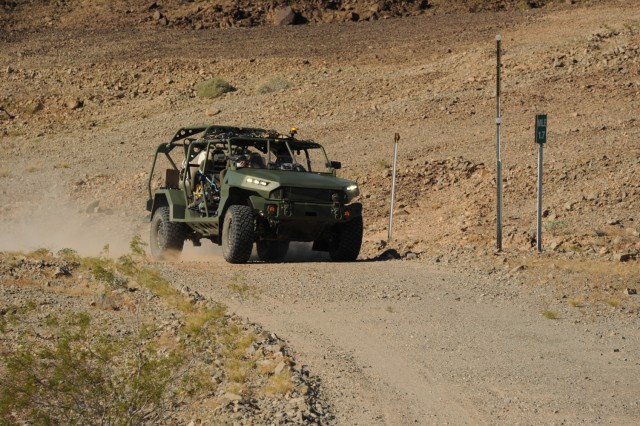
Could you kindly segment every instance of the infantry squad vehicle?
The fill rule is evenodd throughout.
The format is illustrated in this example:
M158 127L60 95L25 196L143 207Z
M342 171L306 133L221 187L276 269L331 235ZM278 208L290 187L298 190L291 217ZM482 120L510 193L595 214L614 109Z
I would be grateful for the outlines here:
M352 261L357 258L361 247L363 230L362 205L351 201L360 194L356 182L336 177L336 171L342 167L340 162L328 160L324 148L314 141L298 139L294 128L286 135L263 129L212 125L180 128L169 142L159 145L156 151L148 183L147 209L151 214L150 249L156 259L170 259L179 256L187 239L199 247L203 238L221 246L225 260L231 263L246 263L250 258L255 243L258 259L267 262L284 261L291 241L312 242L312 250L327 251L333 261ZM160 187L153 189L154 177L158 175L161 162L167 164Z

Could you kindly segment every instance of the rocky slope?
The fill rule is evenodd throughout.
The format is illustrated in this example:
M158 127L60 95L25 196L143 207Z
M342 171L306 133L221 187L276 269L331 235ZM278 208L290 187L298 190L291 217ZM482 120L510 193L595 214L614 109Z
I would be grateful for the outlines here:
M263 25L288 25L372 21L391 18L414 16L422 14L440 14L444 13L519 10L562 5L563 1L533 0L419 0L398 1L384 0L309 0L292 2L285 0L236 1L178 0L152 1L142 4L129 0L105 1L92 1L88 10L86 2L79 0L24 0L24 1L0 1L0 21L8 31L39 30L43 28L99 28L156 26L199 30L213 28L247 27ZM567 0L567 4L584 3L589 4L591 0Z

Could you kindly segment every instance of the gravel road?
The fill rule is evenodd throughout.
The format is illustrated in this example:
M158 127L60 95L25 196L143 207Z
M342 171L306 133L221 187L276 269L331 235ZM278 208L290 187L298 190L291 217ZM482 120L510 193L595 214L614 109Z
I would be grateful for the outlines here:
M166 273L207 295L226 302L234 312L261 323L287 341L297 350L297 357L323 379L325 391L336 408L338 424L360 425L379 424L635 424L639 410L637 386L640 346L637 322L632 321L611 323L587 317L578 309L558 319L548 319L541 315L552 293L525 283L498 280L485 270L470 271L426 261L397 261L338 264L314 261L277 264L228 265L209 245L210 255L166 266ZM195 249L187 250L185 259L195 258Z

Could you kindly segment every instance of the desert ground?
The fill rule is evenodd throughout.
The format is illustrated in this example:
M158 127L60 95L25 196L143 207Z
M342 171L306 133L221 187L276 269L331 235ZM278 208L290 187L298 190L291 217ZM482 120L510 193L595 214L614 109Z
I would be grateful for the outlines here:
M385 15L360 2L299 25L272 25L266 12L255 25L230 21L218 29L215 14L196 22L199 13L176 1L141 7L124 1L87 7L80 2L3 2L0 36L0 250L7 252L70 248L91 257L108 245L111 257L125 254L134 235L148 239L147 182L155 148L184 126L205 123L270 128L283 132L297 126L300 137L316 140L343 166L338 175L358 181L365 225L363 247L356 263L333 263L299 243L284 264L226 264L217 246L186 247L178 263L145 262L161 271L178 289L186 286L209 299L225 304L231 313L284 339L297 363L317 376L329 414L314 421L339 425L482 424L637 424L640 410L640 296L634 294L640 285L640 122L640 4L632 0L550 2L439 2ZM496 250L496 35L502 38L503 251ZM545 144L542 253L536 251L537 152L534 136L534 116L548 114L548 136ZM387 242L393 134L400 133L393 239ZM214 76L225 79L236 89L215 99L199 99L193 86ZM0 277L4 303L21 303L21 291L27 291L6 271Z

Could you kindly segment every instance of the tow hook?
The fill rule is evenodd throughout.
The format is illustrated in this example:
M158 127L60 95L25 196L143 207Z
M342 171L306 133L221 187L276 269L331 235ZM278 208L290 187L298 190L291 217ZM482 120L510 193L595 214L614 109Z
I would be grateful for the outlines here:
M336 220L337 219L341 219L343 214L343 206L339 203L333 203L332 212Z
M290 202L286 202L286 200L283 204L283 212L285 216L292 216L292 207Z

